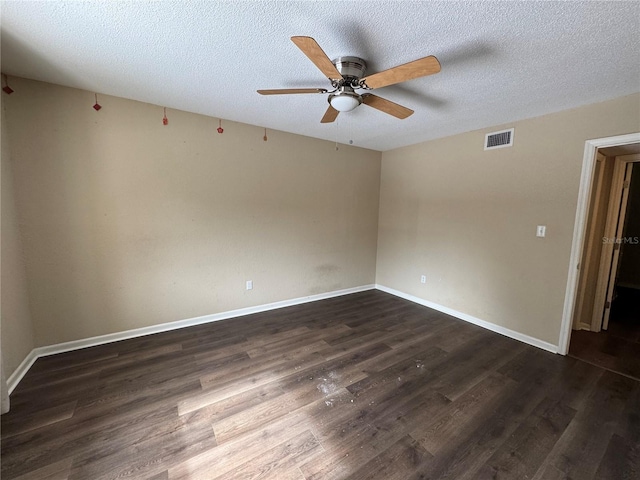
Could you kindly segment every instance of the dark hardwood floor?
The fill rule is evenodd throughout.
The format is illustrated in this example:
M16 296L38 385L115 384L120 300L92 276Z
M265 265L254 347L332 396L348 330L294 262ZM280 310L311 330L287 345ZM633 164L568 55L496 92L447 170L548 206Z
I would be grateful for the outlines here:
M615 372L630 376L640 380L640 290L628 288L617 288L618 294L612 305L608 330L596 333L587 331L573 331L570 343L569 355Z
M625 479L640 478L640 382L578 360L549 353L378 291L370 291L254 315L125 341L39 359L12 394L12 410L1 418L1 479L31 479L306 479Z

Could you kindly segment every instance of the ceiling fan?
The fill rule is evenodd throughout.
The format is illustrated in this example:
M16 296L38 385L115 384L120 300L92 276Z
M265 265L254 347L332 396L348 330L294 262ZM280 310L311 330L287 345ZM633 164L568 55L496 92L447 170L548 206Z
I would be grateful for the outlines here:
M353 110L361 104L365 104L376 109L400 119L404 119L414 113L412 110L373 94L367 92L360 94L354 91L358 89L372 90L440 72L441 67L439 62L435 56L429 56L377 73L364 77L366 69L366 62L361 58L349 56L339 57L332 61L313 38L305 36L295 36L290 38L298 47L320 70L327 77L331 83L333 90L318 88L279 89L261 90L256 91L262 95L328 93L329 106L320 123L329 123L335 121L339 113Z

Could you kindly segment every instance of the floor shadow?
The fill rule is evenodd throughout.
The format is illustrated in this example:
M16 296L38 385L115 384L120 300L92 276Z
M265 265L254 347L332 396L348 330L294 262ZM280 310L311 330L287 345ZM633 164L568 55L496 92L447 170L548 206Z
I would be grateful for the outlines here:
M608 330L596 333L585 331L576 331L572 333L569 351L568 355L621 374L640 380L640 290L628 288L618 288L616 297L612 305Z

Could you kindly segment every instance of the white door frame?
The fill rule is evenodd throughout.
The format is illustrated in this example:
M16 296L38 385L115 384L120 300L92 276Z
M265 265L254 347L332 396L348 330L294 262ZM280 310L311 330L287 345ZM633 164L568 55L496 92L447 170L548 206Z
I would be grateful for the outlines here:
M581 260L585 237L588 211L592 182L596 160L596 153L598 148L627 145L627 144L640 143L640 132L631 134L588 140L585 143L580 184L577 205L569 267L560 334L558 344L558 353L564 355L568 352L579 277L578 267Z

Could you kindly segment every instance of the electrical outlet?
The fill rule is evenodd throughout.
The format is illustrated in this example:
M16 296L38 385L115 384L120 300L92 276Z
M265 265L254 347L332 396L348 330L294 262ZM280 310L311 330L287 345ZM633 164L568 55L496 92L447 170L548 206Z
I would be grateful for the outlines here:
M250 281L246 281L246 290L252 290L253 288L253 284L252 280L248 280Z
M422 284L426 284L426 275L421 275L421 276L420 280Z

